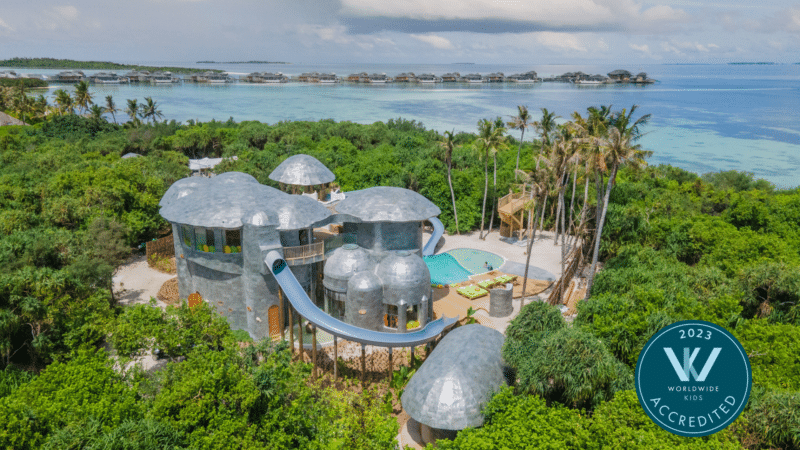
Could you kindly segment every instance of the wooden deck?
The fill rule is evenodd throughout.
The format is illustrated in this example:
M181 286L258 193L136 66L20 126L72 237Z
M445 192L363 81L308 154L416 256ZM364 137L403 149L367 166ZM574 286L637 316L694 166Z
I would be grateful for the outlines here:
M474 276L468 281L460 283L458 287L433 288L434 304L434 314L437 319L443 315L451 318L456 316L460 320L467 317L467 312L470 307L476 310L485 310L488 316L489 306L489 294L474 300L470 300L455 292L459 287L475 285L479 282L507 274L497 270L488 273ZM539 294L547 289L552 285L551 281L528 279L525 296L527 297ZM518 277L513 283L513 298L522 298L522 277ZM476 319L481 323L481 318L477 315Z
M519 198L517 199L512 199L506 204L498 208L500 214L503 215L511 216L515 214L521 210L529 199L525 198Z

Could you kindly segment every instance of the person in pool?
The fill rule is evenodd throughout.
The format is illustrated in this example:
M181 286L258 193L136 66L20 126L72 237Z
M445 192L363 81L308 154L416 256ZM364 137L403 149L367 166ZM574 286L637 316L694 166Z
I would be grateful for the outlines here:
M492 271L493 269L492 265L489 264L487 260L484 265L484 268L488 270L486 271Z

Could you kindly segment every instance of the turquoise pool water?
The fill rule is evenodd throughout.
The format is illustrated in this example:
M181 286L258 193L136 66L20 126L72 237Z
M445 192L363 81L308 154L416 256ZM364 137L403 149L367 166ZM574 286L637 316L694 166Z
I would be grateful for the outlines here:
M450 284L464 281L468 279L470 275L486 272L488 270L483 266L487 262L495 269L499 268L504 262L503 258L495 254L484 251L472 249L455 249L440 254L423 257L431 274L431 280L432 284Z

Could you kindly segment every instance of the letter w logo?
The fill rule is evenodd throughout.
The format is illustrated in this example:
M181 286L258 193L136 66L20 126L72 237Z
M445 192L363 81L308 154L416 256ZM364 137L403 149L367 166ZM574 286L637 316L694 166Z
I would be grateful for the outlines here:
M694 377L697 382L703 382L713 366L722 348L714 348L702 369L699 376L692 364L701 349L696 347L690 356L690 348L684 348L683 367L681 365L672 349L664 347L664 350L676 373L682 382L686 382L690 381L690 374Z

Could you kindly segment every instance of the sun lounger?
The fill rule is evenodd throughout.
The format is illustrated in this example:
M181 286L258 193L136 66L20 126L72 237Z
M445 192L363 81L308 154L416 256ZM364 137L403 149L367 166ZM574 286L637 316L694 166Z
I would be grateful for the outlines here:
M496 284L498 284L498 282L492 279L488 279L490 280L485 280L478 283L479 286L485 289L489 289L495 285Z
M488 291L484 289L477 286L466 286L468 287L463 287L457 290L458 293L463 296L470 299L470 300L481 297L488 294Z

